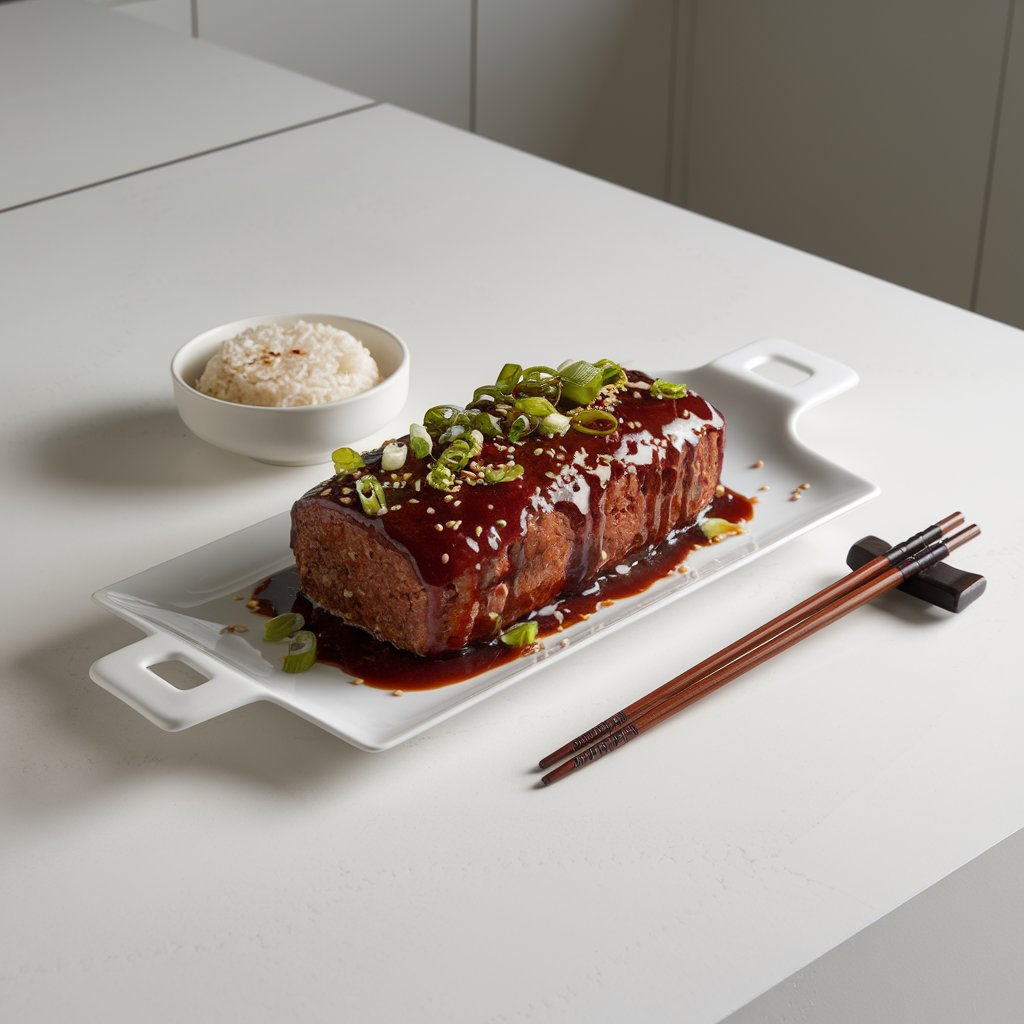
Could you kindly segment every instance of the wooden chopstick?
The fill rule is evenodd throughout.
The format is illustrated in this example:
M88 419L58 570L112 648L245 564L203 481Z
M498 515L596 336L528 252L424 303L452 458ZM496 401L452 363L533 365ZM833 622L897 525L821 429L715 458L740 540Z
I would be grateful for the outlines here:
M601 758L739 676L889 590L931 565L947 557L949 553L980 534L980 528L971 525L902 559L842 596L772 636L759 646L748 648L744 654L694 679L690 670L635 703L645 704L646 710L635 714L624 727L618 728L541 778L541 783L548 785ZM679 687L676 680L691 678L691 684ZM657 699L654 695L666 690L671 694Z
M791 608L600 723L540 760L539 768L546 769L588 746L601 736L626 725L634 719L703 677L742 656L813 613L844 596L877 574L910 555L924 548L964 522L961 512L954 512L890 549Z

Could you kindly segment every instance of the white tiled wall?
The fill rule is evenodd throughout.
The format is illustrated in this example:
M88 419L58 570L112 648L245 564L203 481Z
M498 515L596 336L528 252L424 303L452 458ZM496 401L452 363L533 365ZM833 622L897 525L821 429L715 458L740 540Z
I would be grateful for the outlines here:
M200 37L433 117L955 303L1024 326L1024 8L1019 3L1007 74L1002 60L1014 0L625 0L195 0ZM124 9L149 20L190 31L192 0L131 0ZM1006 85L997 137L996 118L1001 86Z

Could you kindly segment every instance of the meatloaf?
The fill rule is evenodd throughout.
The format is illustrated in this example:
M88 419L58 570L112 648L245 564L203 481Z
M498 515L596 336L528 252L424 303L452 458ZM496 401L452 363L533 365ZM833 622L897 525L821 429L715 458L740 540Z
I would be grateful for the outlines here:
M385 473L366 455L366 467L325 480L296 501L292 514L292 542L302 590L314 602L382 640L420 655L434 656L489 639L565 593L576 592L638 550L662 542L671 531L692 524L713 499L720 478L725 438L724 417L692 390L681 397L654 397L651 378L629 370L614 393L605 397L619 424L612 434L588 434L569 429L563 436L530 435L514 442L502 437L486 438L477 457L457 475L452 491L440 491L428 484L431 459L409 455L400 470ZM356 486L363 475L372 473L383 484L387 513L368 514L357 499ZM483 467L522 465L522 475L493 484L484 483Z

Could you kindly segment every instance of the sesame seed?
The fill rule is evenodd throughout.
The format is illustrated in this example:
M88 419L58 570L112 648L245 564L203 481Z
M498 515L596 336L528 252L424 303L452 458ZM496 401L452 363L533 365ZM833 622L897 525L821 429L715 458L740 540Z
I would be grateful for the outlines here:
M790 495L790 501L799 501L801 496L799 492L795 492Z
M232 600L239 601L245 600L243 599L245 598L241 595L235 594L237 595L233 595Z
M397 697L400 696L404 695L404 691L400 689L397 689L392 691L392 695Z
M415 498L409 498L408 500L407 498L407 503L412 504L417 504L419 503L419 499Z
M345 495L349 495L353 493L353 488L346 486L341 488L341 493Z
M453 503L453 507L457 507L461 505L461 500L457 500Z
M450 503L454 500L454 496L451 494L446 494L443 500Z
M715 489L715 494L718 498L725 494L725 488L723 484L718 484Z
M483 529L481 525L477 525L474 529L474 533L478 538L482 533Z
M427 514L431 515L435 514L435 509L432 507L428 506L426 510Z
M806 482L799 484L798 490L806 490L812 487L810 483Z
M434 526L435 530L439 531L443 531L444 527L442 524L438 523L437 522Z
M545 476L551 479L555 480L557 479L557 475L550 471L545 472Z
M442 564L448 564L450 557L448 553L443 553L441 556L441 560Z
M497 519L496 524L499 528L503 528L507 526L507 521L504 519Z
M454 529L456 524L456 520L449 520L444 524L446 528Z
M352 499L348 497L343 497L338 500L345 505L352 505Z
M330 489L329 488L325 488L325 489L320 492L319 491L319 496L326 496L330 493Z
M399 503L392 506L391 507L391 511L396 511L400 510L402 506L401 503Z
M753 463L751 468L759 469L764 467L765 464L763 459L758 459Z
M488 504L487 507L488 510L494 510L494 508L493 504Z
M766 485L761 485L758 489L759 491L764 492L768 491L770 489L769 485L765 484Z
M539 456L543 454L543 448L537 447L539 448L535 448L533 452L534 456Z
M259 609L260 605L259 601L255 599L251 599L247 601L247 607L251 609Z

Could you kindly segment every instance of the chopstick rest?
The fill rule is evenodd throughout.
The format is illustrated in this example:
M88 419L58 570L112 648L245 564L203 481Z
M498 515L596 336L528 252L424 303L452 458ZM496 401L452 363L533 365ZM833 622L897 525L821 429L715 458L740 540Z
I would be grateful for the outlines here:
M959 613L980 597L985 591L987 580L983 576L953 567L946 562L939 562L900 584L896 589L949 612ZM847 555L846 563L850 569L856 570L890 549L890 544L876 536L870 535L862 538L852 545Z

